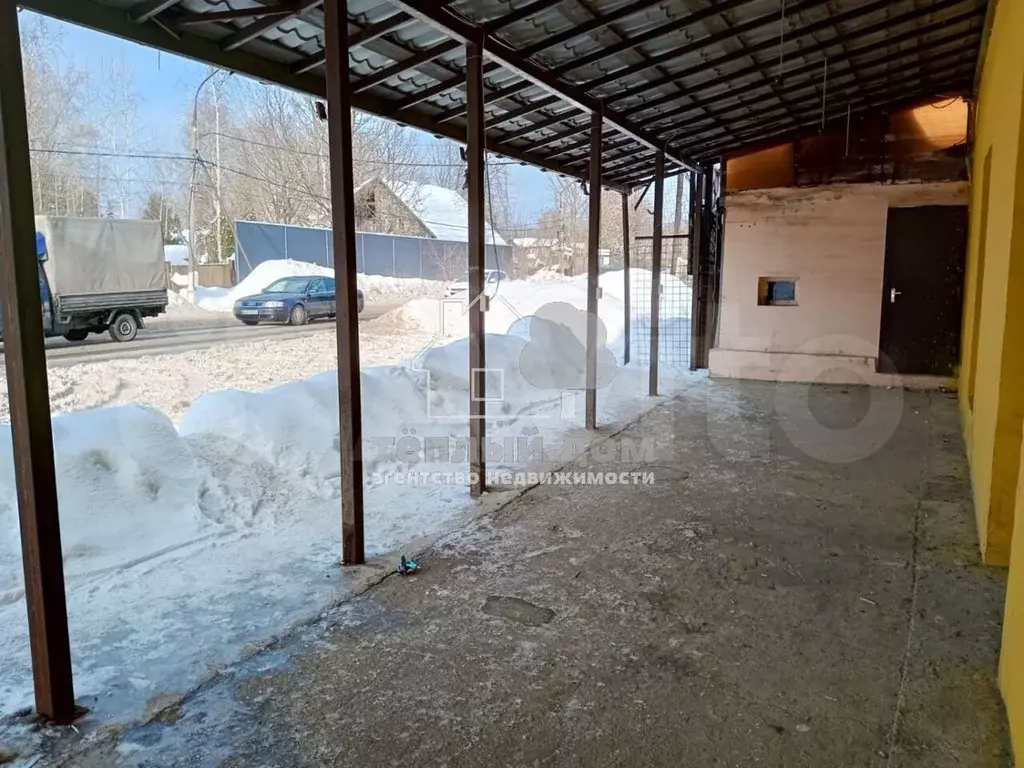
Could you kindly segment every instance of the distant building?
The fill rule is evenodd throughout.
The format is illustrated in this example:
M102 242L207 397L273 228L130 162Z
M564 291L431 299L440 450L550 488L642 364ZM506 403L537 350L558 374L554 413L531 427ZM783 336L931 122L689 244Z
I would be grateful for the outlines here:
M363 232L374 232L427 238L464 243L468 241L468 203L455 191L440 186L410 182L398 182L378 177L371 179L357 187L355 191L356 230ZM503 247L508 244L488 223L485 227L485 241L487 246Z

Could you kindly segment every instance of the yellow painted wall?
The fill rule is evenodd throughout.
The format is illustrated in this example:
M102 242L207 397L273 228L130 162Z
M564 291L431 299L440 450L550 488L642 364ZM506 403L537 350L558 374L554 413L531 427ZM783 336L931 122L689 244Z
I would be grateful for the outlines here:
M959 390L975 498L980 541L985 562L1010 566L1000 670L1000 685L1006 705L1014 750L1019 760L1024 758L1024 481L1024 448L1021 437L1024 420L1024 108L1024 1L998 0L982 71L973 149L971 225L960 386ZM1014 530L1015 510L1020 510L1018 524Z
M1019 324L1024 307L1024 300L1007 302L1008 296L1024 297L1024 222L1016 214L1024 209L1024 154L1021 150L1024 91L1024 47L1018 43L1024 33L1024 1L999 0L986 56L978 101L972 172L973 192L964 333L961 398L978 518L978 531L986 563L1008 565L1020 468L1021 428L1024 417L1024 336L1012 338L1013 333L1024 333ZM982 196L988 186L987 223L983 226ZM983 285L979 285L980 245L984 241ZM975 312L980 290L980 312ZM991 162L984 161L991 151Z
M1015 754L1019 762L1024 759L1024 524L1015 528L1003 628L1003 640L1000 664L1000 683L1010 722L1011 737ZM1017 501L1018 509L1024 509L1024 483L1019 483ZM1019 458L1024 467L1024 452Z

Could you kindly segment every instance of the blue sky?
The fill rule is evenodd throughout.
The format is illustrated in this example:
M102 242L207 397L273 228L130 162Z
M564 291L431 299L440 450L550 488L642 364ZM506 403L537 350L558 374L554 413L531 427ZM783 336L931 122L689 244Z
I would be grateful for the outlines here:
M51 22L60 27L64 38L62 46L66 55L91 71L98 71L104 60L125 61L134 73L136 89L144 101L140 106L140 117L145 127L144 133L154 137L154 150L182 151L182 118L195 93L196 88L208 70L206 66L181 57L62 22ZM551 202L546 175L532 167L510 166L516 205L527 221L535 220L539 211Z

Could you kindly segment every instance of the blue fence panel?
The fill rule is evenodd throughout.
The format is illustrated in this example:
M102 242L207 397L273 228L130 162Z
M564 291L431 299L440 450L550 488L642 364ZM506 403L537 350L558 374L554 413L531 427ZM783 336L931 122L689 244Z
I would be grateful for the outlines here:
M467 243L461 242L374 233L356 233L356 270L363 274L447 280L466 272L468 256ZM329 267L334 265L333 240L329 229L240 221L235 223L236 241L235 282L243 280L261 263L268 260L289 258ZM511 246L485 246L487 267L508 269L512 258Z

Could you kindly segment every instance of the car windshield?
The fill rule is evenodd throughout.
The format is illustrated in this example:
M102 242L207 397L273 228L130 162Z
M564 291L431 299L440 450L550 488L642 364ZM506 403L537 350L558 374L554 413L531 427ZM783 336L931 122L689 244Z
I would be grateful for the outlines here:
M263 292L266 293L305 293L310 282L309 278L297 277L291 277L278 280L266 287Z
M469 274L467 271L457 278L454 282L459 283L468 283L469 279Z

